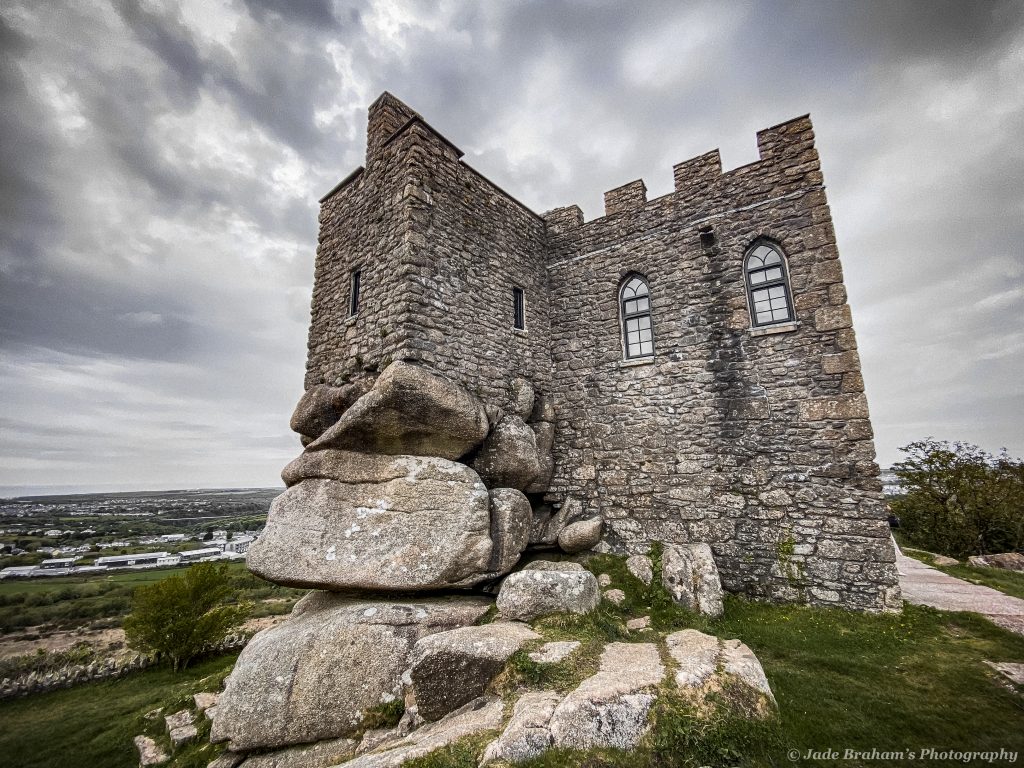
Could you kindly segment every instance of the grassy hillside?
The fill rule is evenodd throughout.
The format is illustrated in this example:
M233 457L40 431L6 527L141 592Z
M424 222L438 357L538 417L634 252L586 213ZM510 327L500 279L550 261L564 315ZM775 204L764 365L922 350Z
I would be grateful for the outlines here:
M220 682L229 671L237 655L233 654L204 661L176 674L167 669L152 669L116 680L100 682L31 697L0 703L0 763L9 768L136 768L139 758L131 739L154 725L144 715L159 707L165 707L164 714L169 714L193 693L202 690L219 690Z
M691 616L691 624L724 637L741 637L761 658L780 707L779 717L766 725L707 728L672 710L658 712L657 726L642 751L633 755L550 753L532 766L574 766L591 768L722 765L782 766L795 764L848 766L908 763L847 760L789 761L788 751L864 749L898 750L943 749L1024 751L1024 696L1008 687L983 661L1024 661L1024 639L975 616L910 606L900 615L864 615L829 609L767 605L730 597L723 618L712 621ZM5 765L27 768L96 766L128 768L138 763L130 739L145 729L144 713L211 685L199 680L227 672L231 659L209 660L179 675L160 670L141 672L127 678L0 704L0 751ZM463 745L430 758L424 765L475 767L473 745ZM656 606L632 605L633 611L647 607L665 632L680 614L659 616ZM609 614L602 630L618 636L617 616ZM175 765L189 764L200 756L194 748ZM928 766L960 765L964 762L928 760ZM637 633L625 639L651 640Z

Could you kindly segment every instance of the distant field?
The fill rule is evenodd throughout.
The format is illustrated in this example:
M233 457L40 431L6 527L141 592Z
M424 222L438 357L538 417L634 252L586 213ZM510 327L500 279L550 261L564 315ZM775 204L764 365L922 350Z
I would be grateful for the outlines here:
M177 567L169 567L132 571L117 571L106 574L93 574L81 576L53 577L40 577L29 579L7 579L0 581L0 596L54 592L68 586L95 583L102 583L135 587L156 582L176 573L180 573L184 569ZM229 567L232 572L243 573L247 572L243 561L229 563Z
M9 580L0 581L0 637L28 629L37 634L82 627L104 627L119 626L130 610L132 594L139 586L153 583L185 571L182 567L137 571L128 571L80 576ZM237 601L254 603L253 617L287 612L293 602L306 592L278 586L262 580L248 572L243 561L228 564Z

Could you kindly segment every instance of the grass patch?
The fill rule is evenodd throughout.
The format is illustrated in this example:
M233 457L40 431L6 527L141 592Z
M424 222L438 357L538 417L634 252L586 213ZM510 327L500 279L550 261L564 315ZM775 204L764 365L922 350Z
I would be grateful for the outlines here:
M982 617L967 613L950 613L908 604L902 614L869 615L833 609L770 605L729 598L725 615L712 624L717 635L740 638L752 648L763 664L780 707L783 743L789 749L867 749L908 750L929 746L979 750L1004 748L1024 752L1024 700L995 682L993 673L983 661L1024 661L1024 638L999 628Z
M72 688L0 703L0 751L4 764L24 768L79 768L86 765L107 768L136 768L139 758L132 741L135 735L148 734L167 746L162 716L192 705L191 694L203 690L219 690L237 655L231 654L201 661L178 674L164 668L155 668L135 673L119 679L86 684ZM200 741L176 754L175 767L205 765L223 750ZM196 722L201 734L208 733L208 723L201 715ZM159 707L164 707L159 717L147 721L145 714Z
M404 763L403 768L477 768L479 759L487 745L499 734L495 731L490 731L462 738L449 745L422 757L414 759Z
M506 699L526 690L552 690L567 693L576 687L586 678L596 673L604 643L595 639L581 641L581 645L562 661L556 663L544 664L533 661L528 654L540 646L539 642L531 643L513 655L491 685L491 690Z
M358 737L368 730L396 727L405 712L404 701L399 697L390 702L382 703L370 709L365 712Z

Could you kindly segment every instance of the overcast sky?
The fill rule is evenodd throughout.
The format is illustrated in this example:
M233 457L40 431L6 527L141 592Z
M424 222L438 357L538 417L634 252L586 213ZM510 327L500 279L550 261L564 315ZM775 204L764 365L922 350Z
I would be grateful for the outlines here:
M811 112L853 309L881 464L898 459L897 446L928 435L1024 454L1024 8L1022 2L600 2L382 2L4 0L0 16L0 486L138 489L277 485L279 469L301 449L286 422L301 392L319 197L363 161L367 105L385 88L406 101L463 150L469 163L537 211L578 202L589 220L602 214L602 192L642 176L652 197L671 191L673 164L719 146L727 169L756 159L755 130Z

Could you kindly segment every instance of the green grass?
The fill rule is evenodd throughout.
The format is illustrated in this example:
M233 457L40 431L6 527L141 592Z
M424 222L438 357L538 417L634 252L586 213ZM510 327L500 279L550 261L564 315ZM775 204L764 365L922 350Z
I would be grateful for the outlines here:
M954 566L941 566L935 564L931 553L910 548L906 548L902 550L907 556L912 557L954 577L973 583L990 587L1011 596L1024 599L1024 573L999 568L985 567L977 567L964 563Z
M584 646L566 660L543 669L528 659L528 648L516 655L493 687L510 698L530 688L567 690L594 671L601 648L609 640L649 642L679 628L693 626L726 638L740 638L761 659L779 705L777 716L747 718L750 706L727 686L710 697L713 718L666 683L652 711L652 729L637 752L552 750L523 768L659 768L663 766L782 766L795 764L847 766L911 765L907 763L851 760L790 762L786 753L845 749L894 751L933 748L978 751L1006 749L1024 754L1024 691L1010 689L984 661L1024 662L1024 639L972 614L945 612L909 605L902 614L860 614L835 609L771 605L729 597L724 616L710 621L664 603L657 587L645 587L623 571L620 560L603 556L590 560L592 570L608 574L628 596L621 610L607 605L585 617L553 616L534 623L546 640L580 638ZM30 767L72 765L129 766L136 762L130 738L146 728L141 714L166 701L191 693L199 677L227 669L223 660L208 662L177 676L162 670L0 704L0 752L7 764ZM473 768L487 738L477 735L411 764L416 768ZM652 615L656 633L624 633L624 619L632 615ZM175 768L211 758L213 748L196 745L175 760ZM392 722L399 710L397 705L374 714L383 722ZM930 766L963 765L928 760Z
M163 667L136 673L119 679L88 684L72 688L0 703L0 754L4 765L19 768L80 768L87 765L108 768L136 768L138 756L132 741L135 735L146 733L157 736L163 727L163 719L147 720L145 714L158 707L164 707L164 715L189 704L192 694L201 690L219 690L220 682L233 665L236 654L205 660L177 674ZM196 743L174 762L178 768L191 762L205 766L220 750ZM196 721L206 729L204 717Z

